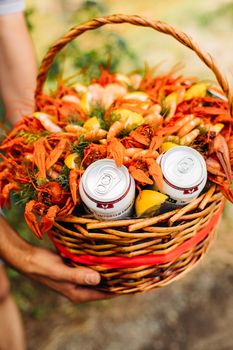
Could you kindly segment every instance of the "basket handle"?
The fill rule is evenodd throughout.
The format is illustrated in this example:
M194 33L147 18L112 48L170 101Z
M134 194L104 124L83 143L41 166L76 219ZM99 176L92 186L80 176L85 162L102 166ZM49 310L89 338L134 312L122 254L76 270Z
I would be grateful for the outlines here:
M215 61L210 54L202 50L199 46L190 36L163 22L140 16L134 15L129 15L117 14L93 19L85 23L72 28L50 48L43 60L38 73L35 94L35 100L37 103L37 98L42 92L43 86L52 63L57 53L71 41L85 32L91 30L101 27L107 24L115 24L128 23L134 25L153 28L155 30L173 37L178 41L195 52L197 55L214 74L218 82L229 102L229 105L231 116L233 116L233 102L231 89L228 81L217 65Z

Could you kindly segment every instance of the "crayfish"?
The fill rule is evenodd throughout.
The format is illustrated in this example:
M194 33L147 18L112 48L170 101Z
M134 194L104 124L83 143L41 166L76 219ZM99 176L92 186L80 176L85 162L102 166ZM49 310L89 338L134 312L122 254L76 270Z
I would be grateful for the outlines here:
M74 209L74 204L72 200L61 186L56 182L50 182L43 185L36 189L37 193L38 200L31 200L26 204L24 216L26 221L28 225L37 237L41 239L43 234L49 231L52 227L54 223L55 217L60 216L69 215ZM38 217L41 217L40 221L38 221Z

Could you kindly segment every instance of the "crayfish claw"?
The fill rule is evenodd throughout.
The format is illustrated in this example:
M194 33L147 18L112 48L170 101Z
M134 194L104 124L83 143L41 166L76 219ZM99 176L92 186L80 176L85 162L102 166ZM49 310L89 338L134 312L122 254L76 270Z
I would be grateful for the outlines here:
M230 156L228 146L226 141L224 137L220 134L219 134L214 138L213 142L210 147L210 153L214 153L215 152L218 159L224 171L229 183L231 183L232 177L232 173L230 161Z
M123 164L124 158L125 148L120 141L115 138L113 138L108 140L107 150L107 154L108 158L113 158L113 159L118 167L121 167Z
M130 166L129 169L130 174L131 174L134 179L142 184L146 184L151 185L153 184L153 181L147 176L143 170L139 169L138 169L134 166Z
M33 209L34 209L37 203L35 200L31 200L26 204L24 216L25 218L25 220L29 227L33 232L39 239L42 239L42 233L39 227L35 214L33 213Z
M56 205L55 206L51 206L48 210L45 216L42 217L40 224L40 230L42 233L43 234L50 230L52 227L54 223L54 220L57 215L60 208Z

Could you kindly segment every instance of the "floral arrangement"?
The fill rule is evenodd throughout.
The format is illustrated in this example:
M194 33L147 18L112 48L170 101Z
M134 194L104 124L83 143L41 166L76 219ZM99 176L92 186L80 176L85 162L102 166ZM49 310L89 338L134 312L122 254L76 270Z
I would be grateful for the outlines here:
M59 83L57 90L49 96L44 94L37 99L37 111L22 118L1 144L0 183L0 206L9 206L11 192L19 205L25 205L25 218L28 225L39 238L52 227L56 218L67 216L82 206L79 194L79 181L86 168L93 162L100 159L109 158L114 160L118 166L125 165L135 180L138 192L155 182L160 191L163 176L159 165L156 161L160 154L177 145L191 146L203 155L206 161L209 181L215 184L228 200L233 202L232 177L233 151L232 122L227 101L219 89L212 84L199 81L195 78L180 75L174 70L162 75L156 74L154 69L146 68L144 74L130 74L112 73L102 68L101 75L87 86L78 82L70 84Z

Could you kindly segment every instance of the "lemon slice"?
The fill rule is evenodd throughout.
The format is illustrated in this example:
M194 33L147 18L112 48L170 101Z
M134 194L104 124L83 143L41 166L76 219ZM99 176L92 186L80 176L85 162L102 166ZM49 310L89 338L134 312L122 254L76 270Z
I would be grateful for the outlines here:
M118 120L124 123L124 126L125 130L129 132L130 131L143 124L144 122L144 118L138 113L125 109L116 109L118 110L114 110L111 114L111 118L113 121L113 122Z
M144 123L144 119L140 114L133 112L132 113L126 120L124 124L125 128L126 131L129 132L136 128Z
M74 169L78 167L80 161L80 157L78 153L73 153L66 157L66 158L64 162L66 166L70 169Z
M83 127L88 130L96 130L100 128L100 123L97 117L95 116L89 119L84 123Z
M178 96L177 92L174 92L170 93L170 94L166 96L165 100L165 104L166 108L170 108L169 107L172 101L178 102Z
M85 112L88 113L90 112L91 108L91 106L92 96L90 92L85 92L82 96L81 100L80 101L80 105Z
M124 99L128 100L129 99L135 99L140 101L145 102L149 99L149 97L145 92L141 91L135 91L137 92L133 92L127 93L124 97Z
M212 125L210 129L211 131L216 133L216 134L220 133L220 131L224 128L224 124L220 123L217 123L213 125L213 127Z
M136 215L139 216L145 215L147 214L148 216L159 208L164 201L168 198L168 196L159 192L151 190L144 190L139 193L139 194L136 199L135 205Z
M167 141L168 142L163 142L161 146L162 153L163 152L165 152L174 147L178 146L176 143Z
M118 120L123 121L123 122L127 120L128 117L131 117L129 116L135 112L133 112L127 109L116 109L111 112L111 118L112 116L114 120L113 122Z
M207 92L207 87L205 83L196 83L190 88L186 91L184 99L187 100L189 100L196 97L205 97Z

